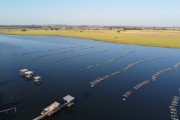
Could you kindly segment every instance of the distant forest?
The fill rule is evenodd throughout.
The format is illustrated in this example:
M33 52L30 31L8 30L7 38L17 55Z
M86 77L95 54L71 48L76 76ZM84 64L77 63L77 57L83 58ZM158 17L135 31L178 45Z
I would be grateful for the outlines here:
M27 29L36 29L53 30L58 30L63 29L68 30L73 29L90 30L104 30L102 29L111 30L115 30L113 29L117 30L119 29L120 30L143 30L147 29L152 30L176 30L180 31L180 27L145 27L129 26L95 26L81 25L77 26L79 25L0 25L0 29L21 29L25 31Z

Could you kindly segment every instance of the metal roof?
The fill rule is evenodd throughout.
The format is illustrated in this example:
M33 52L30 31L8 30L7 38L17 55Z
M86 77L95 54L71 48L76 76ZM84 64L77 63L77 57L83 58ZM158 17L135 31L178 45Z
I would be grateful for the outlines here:
M34 79L37 80L42 78L39 76L35 76Z
M68 102L70 102L75 99L75 98L69 95L68 95L63 98L63 99Z
M26 74L33 74L33 71L28 71L26 72L24 73Z
M44 109L46 112L49 112L53 110L61 104L57 102L52 103L51 105Z
M29 70L27 69L24 69L20 70L20 72L27 72Z

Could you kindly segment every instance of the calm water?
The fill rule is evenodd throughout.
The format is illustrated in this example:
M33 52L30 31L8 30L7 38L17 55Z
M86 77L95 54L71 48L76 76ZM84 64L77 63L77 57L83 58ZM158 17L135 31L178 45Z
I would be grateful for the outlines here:
M70 109L64 109L46 120L170 120L169 106L173 97L178 94L178 88L180 88L180 69L179 69L165 73L158 77L156 81L136 91L125 101L123 101L123 95L127 90L132 90L134 86L145 80L151 80L151 76L156 72L164 68L173 66L178 62L180 62L180 49L171 49L152 47L147 47L132 45L127 45L94 41L83 39L63 37L54 37L40 36L36 37L28 36L16 36L0 35L0 110L16 105L18 109L16 113L12 112L8 114L0 114L0 120L31 120L39 115L40 115L41 110L55 101L63 102L62 98L66 95L69 94L76 98L75 105ZM92 88L90 86L89 82L99 77L102 77L122 69L128 64L143 60L149 59L160 56L164 56L168 58L144 63L140 64L125 72L119 75L106 80ZM33 80L22 79L19 75L19 70L23 68L27 68L34 71L36 75L40 75L43 77L41 85L36 85ZM136 52L125 57L118 59L110 64L106 61L132 51L136 51ZM101 66L91 69L85 69L86 67L97 64L101 64ZM63 58L67 58L52 64L49 63ZM34 58L43 55L50 55L38 58ZM24 54L22 53L33 52L28 54ZM80 70L84 67L84 71ZM58 48L65 48L63 49L56 49Z

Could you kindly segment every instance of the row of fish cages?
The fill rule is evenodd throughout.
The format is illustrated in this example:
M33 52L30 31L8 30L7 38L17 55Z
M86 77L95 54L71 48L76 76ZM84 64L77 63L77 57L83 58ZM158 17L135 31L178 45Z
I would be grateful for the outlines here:
M87 69L87 70L94 69L101 66L101 64L97 64L95 65L91 65L80 69L80 71L83 71Z
M130 64L126 66L123 70L124 71L120 71L120 70L116 72L111 74L112 75L107 75L103 77L99 78L96 79L90 82L91 86L92 87L93 87L97 84L111 77L119 74L126 71L127 70L141 63L147 62L160 59L165 58L163 57L156 57L158 58L147 59L149 60L144 60ZM108 76L110 77L107 77Z
M75 52L81 50L85 50L95 48L93 47L88 47L86 48L76 49L64 51L59 52L55 53L47 54L34 57L34 59L37 59L51 56L62 54L73 52Z
M138 84L133 87L133 90L137 90L143 87L151 82L150 80L146 80ZM128 91L124 93L123 96L124 97L123 99L125 102L126 98L128 98L133 92L134 91Z
M139 64L146 62L148 62L160 59L164 58L166 57L158 57L156 58L149 59L147 60L143 60L133 63L127 65L124 69L124 71L129 70L129 69L134 67Z
M27 78L27 79L34 79L34 81L36 84L40 84L41 83L41 77L40 76L34 76L34 72L33 71L30 71L28 69L22 69L22 70L21 69L19 74L21 75L21 77L23 77L23 78ZM34 77L33 76L34 76Z
M91 87L93 87L99 83L110 78L111 77L118 75L122 72L120 71L116 71L118 72L115 72L109 75L106 75L102 77L96 79L90 82Z
M109 50L101 50L103 51L89 53L81 54L75 56L63 58L55 60L51 62L50 63L50 64L54 64L60 62L71 59L77 58L82 56L93 55L107 52Z
M178 115L178 106L180 98L179 96L174 96L171 103L169 107L170 111L170 116L172 120L179 120Z
M165 72L177 69L179 66L180 68L180 63L178 63L172 67L166 68L161 70L157 72L152 76L152 80L155 81L158 76ZM137 90L150 83L152 82L150 80L146 80L140 83L135 86L134 85L134 90ZM126 97L122 99L125 100L127 99L125 98L127 98L134 92L132 91L128 91L124 93L123 96L124 97ZM172 120L178 120L174 118L176 117L175 116L173 114L174 119Z
M32 54L39 53L45 52L43 53L48 52L49 52L61 50L74 48L84 47L82 46L71 46L73 47L61 48L54 48L46 50L37 51L25 52L21 54L26 55Z
M129 52L123 55L113 58L112 59L107 61L109 63L113 62L121 58L123 58L130 55L131 54L135 53L137 51L131 51L133 52Z
M120 56L107 61L109 63L113 62L119 59L127 56L136 52L134 51L130 52L129 52L125 54ZM81 68L80 71L83 71L87 69L90 70L88 69L93 69L98 67L102 65L101 64L97 64L95 65L91 65L84 68Z
M180 67L180 63L175 64L173 67L171 67L165 68L157 72L152 76L152 80L154 81L158 78L157 77L166 72L170 71L175 70Z
M142 82L135 86L134 87L135 90L137 90L146 85L147 84L148 84L152 81L146 80Z

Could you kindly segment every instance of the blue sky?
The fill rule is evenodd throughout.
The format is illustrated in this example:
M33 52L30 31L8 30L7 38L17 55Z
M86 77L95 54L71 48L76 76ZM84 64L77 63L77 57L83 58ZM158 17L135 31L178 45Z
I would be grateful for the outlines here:
M17 24L59 24L80 25L120 25L143 26L180 26L180 0L0 0L0 25Z

